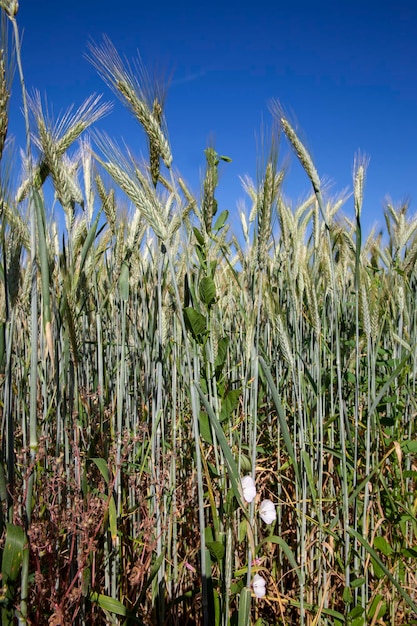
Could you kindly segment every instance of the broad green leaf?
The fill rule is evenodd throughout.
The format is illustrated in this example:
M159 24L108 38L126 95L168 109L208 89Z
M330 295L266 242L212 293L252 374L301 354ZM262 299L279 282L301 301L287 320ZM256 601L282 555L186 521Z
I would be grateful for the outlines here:
M215 360L214 365L216 372L216 376L219 377L222 370L226 361L227 356L227 352L229 344L229 337L223 337L218 341L217 350L217 354Z
M207 329L207 324L205 316L201 314L191 307L185 307L184 312L185 322L187 327L191 332L193 336L197 341L201 341L202 336L206 333Z
M373 569L373 573L374 575L378 580L382 580L384 577L384 570L380 567L380 563L373 558L371 556L371 560Z
M200 282L199 287L200 298L204 303L208 308L215 302L216 298L216 289L215 284L213 279L209 277L203 277Z
M99 470L104 479L107 485L109 482L109 471L107 463L104 458L96 457L94 458L88 459L95 464Z
M197 245L195 249L200 265L203 270L206 270L207 266L206 252L205 251L203 246Z
M365 626L365 620L366 618L364 614L365 612L365 608L361 606L357 605L348 613L348 623L352 626Z
M6 536L1 567L2 577L2 584L7 585L9 581L14 582L16 581L23 562L23 552L28 549L28 547L26 535L22 527L7 523L6 526Z
M204 238L202 234L195 226L193 229L193 231L198 243L202 246L204 245Z
M207 413L201 411L199 415L199 425L200 435L203 440L207 443L211 445L213 444L212 434L210 426L210 422Z
M401 447L403 452L407 454L417 454L417 441L415 440L406 440L401 442Z
M388 556L394 553L392 548L384 537L379 536L375 537L375 538L373 543L374 547L381 551L385 556Z
M217 218L213 228L214 231L218 231L222 229L227 220L229 215L229 211L227 210L223 210Z
M221 542L217 541L212 541L214 542L207 542L206 546L208 549L212 558L217 562L219 562L223 559L225 552L225 548L223 544Z
M361 606L355 606L348 614L348 616L350 619L354 619L359 617L362 616L365 611L365 608Z
M389 388L392 383L401 373L406 363L409 358L409 354L406 354L396 368L391 374L390 376L385 382L383 386L379 391L378 395L375 398L369 410L369 414L372 415L375 411L384 395Z
M6 535L2 558L1 571L1 578L4 596L2 598L1 622L3 626L13 626L15 623L14 606L16 589L18 585L23 587L25 575L27 576L29 564L29 551L27 538L23 528L9 523L6 526ZM20 581L17 581L20 570L22 570Z
M353 601L353 597L351 589L348 585L347 587L344 588L343 595L342 597L344 602L347 604L349 604Z
M226 396L222 399L220 414L219 418L221 422L230 417L235 410L239 403L240 398L242 393L242 389L232 389L227 392Z
M412 548L404 548L401 550L401 554L402 554L407 558L417 559L417 550Z

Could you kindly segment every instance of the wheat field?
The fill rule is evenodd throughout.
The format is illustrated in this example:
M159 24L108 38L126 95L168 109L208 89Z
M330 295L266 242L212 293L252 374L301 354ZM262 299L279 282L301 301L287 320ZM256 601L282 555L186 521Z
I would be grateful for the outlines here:
M16 1L0 0L4 38L13 39L13 52L4 44L0 54L1 258L0 325L1 462L0 467L1 624L114 624L230 626L263 625L417 625L417 442L416 438L417 312L417 218L409 215L408 206L385 205L385 232L363 236L361 222L368 159L355 157L351 196L329 197L306 147L278 101L269 106L274 130L262 156L257 181L241 176L248 203L232 216L216 202L220 171L231 160L210 146L200 150L205 168L199 196L194 194L175 166L164 111L166 88L141 66L125 63L109 39L91 45L87 56L109 88L125 105L142 128L149 151L139 159L124 146L95 130L95 123L112 110L101 98L89 97L79 108L52 120L39 93L25 93ZM11 53L15 57L27 142L22 162L11 156L8 126L11 86ZM312 194L296 206L284 196L281 151L290 148L303 167ZM354 219L342 215L346 202L354 202ZM9 172L22 171L17 186Z

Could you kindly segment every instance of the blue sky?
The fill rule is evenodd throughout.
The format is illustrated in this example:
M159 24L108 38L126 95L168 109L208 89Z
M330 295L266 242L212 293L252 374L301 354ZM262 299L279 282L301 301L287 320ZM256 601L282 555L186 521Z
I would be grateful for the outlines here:
M172 77L166 104L166 115L175 164L194 191L199 193L205 148L212 137L217 151L232 158L232 163L223 165L218 196L220 209L236 210L236 202L245 196L238 176L248 174L256 179L259 152L256 139L262 127L272 128L268 103L274 98L281 102L312 154L320 176L332 180L331 195L352 187L353 156L359 149L370 157L362 221L368 230L373 223L383 224L383 203L388 194L396 204L408 198L412 215L416 211L417 193L417 4L412 1L391 2L367 0L302 2L298 1L219 2L159 1L116 2L93 0L62 2L21 0L17 17L23 36L23 62L28 90L39 89L56 115L71 104L80 105L92 92L103 93L107 101L116 99L85 58L89 39L99 43L106 33L121 55L133 60L139 51L146 66L164 68ZM138 156L144 148L143 135L126 110L116 101L113 113L99 124L116 140L125 140ZM311 191L308 181L292 154L284 190L294 202ZM22 145L23 122L19 114L20 94L16 82L13 93L10 130ZM291 153L284 140L279 148L282 162ZM348 215L352 210L352 199L344 210Z

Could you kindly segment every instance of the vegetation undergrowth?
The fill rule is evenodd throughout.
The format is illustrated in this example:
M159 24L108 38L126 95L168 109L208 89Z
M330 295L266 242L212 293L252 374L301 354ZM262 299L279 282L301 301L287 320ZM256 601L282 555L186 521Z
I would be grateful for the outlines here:
M1 251L0 338L1 448L0 452L1 624L284 625L409 625L417 622L416 300L417 218L408 216L408 206L385 205L386 235L372 233L363 241L361 220L367 160L359 155L355 160L353 182L354 220L342 217L341 209L349 197L328 198L311 158L279 103L270 105L275 126L256 181L241 179L251 207L239 211L240 233L233 232L231 216L216 203L219 170L231 160L207 146L201 198L195 196L175 169L164 116L165 87L141 66L125 63L108 39L90 46L88 58L143 128L149 146L148 156L140 161L113 140L88 129L112 108L91 96L79 109L53 121L38 94L25 94L15 0L0 0L3 21L0 57L0 247ZM15 190L11 173L16 166L7 132L13 53L24 97L27 140L22 179ZM312 195L294 208L281 191L285 171L279 166L278 141L283 134L312 182ZM44 186L51 180L55 197L52 207ZM129 200L129 211L123 210L122 193ZM7 41L9 21L15 49Z

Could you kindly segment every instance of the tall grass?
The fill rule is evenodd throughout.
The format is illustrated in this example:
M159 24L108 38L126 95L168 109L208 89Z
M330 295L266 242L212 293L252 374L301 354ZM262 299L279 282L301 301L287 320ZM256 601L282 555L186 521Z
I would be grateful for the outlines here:
M1 349L2 439L0 473L1 520L2 623L40 624L268 624L343 625L417 623L416 402L416 289L417 223L406 207L385 206L386 236L363 235L361 223L366 207L366 159L356 158L352 184L355 220L344 219L340 209L351 197L328 198L310 156L282 108L274 102L271 113L306 170L313 192L295 208L281 191L283 178L275 130L257 181L242 178L250 208L240 207L242 233L233 232L231 217L217 203L218 172L230 159L207 146L201 196L195 196L176 170L164 116L164 85L153 86L145 69L123 62L108 40L99 46L92 45L88 54L101 75L131 111L145 132L149 153L139 161L109 137L80 135L111 109L94 97L59 120L51 120L37 93L28 99L33 124L26 157L35 159L16 189L1 175ZM271 500L277 518L267 525L259 515L262 501ZM55 219L44 185L50 178L61 218ZM249 503L240 479L250 475L256 486L256 497ZM18 34L15 2L1 3ZM8 97L4 97L0 119L7 119ZM2 173L7 170L7 141L2 156Z

